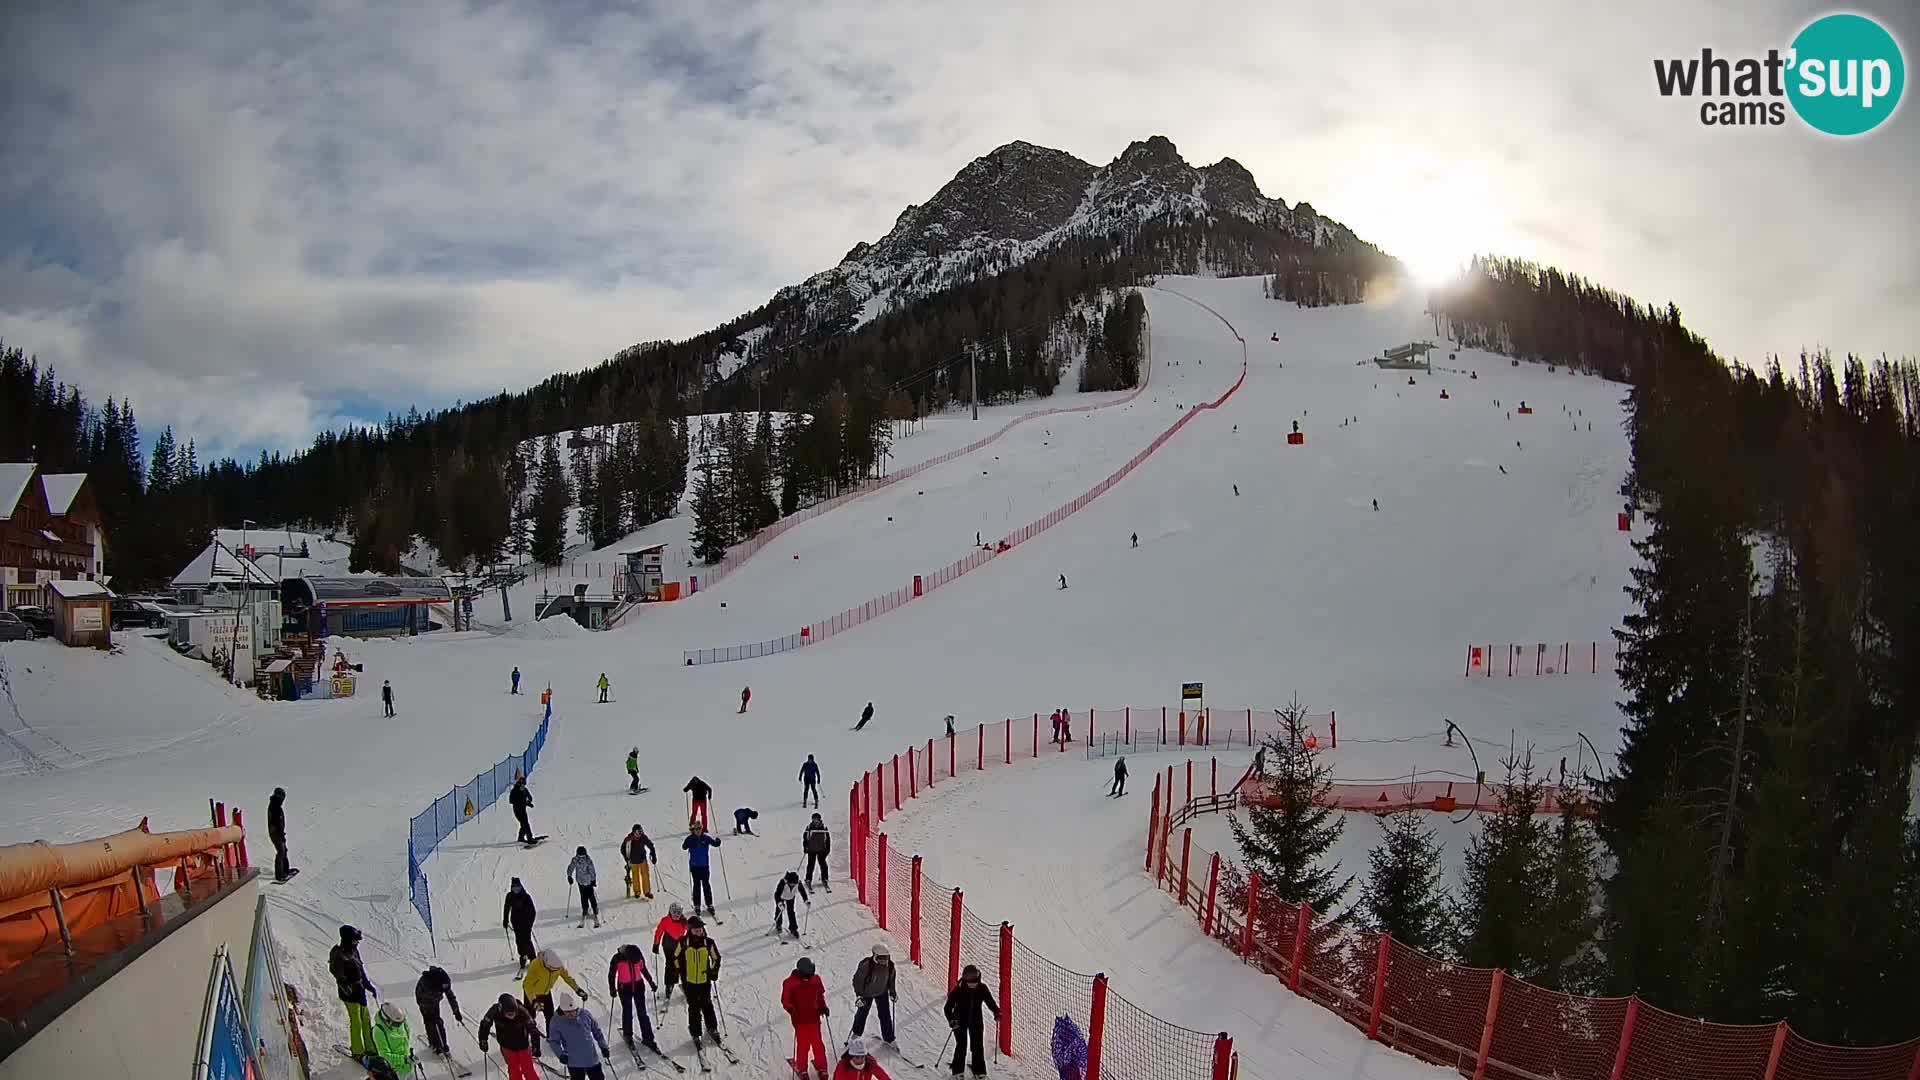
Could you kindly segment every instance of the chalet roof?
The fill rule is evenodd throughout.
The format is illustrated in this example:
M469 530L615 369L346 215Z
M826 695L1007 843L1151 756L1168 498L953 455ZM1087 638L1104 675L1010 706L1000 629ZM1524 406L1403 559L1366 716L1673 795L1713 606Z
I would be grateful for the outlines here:
M10 518L36 472L36 466L31 463L0 463L0 520L6 520Z
M170 587L174 589L191 588L206 588L215 584L264 586L271 587L277 584L274 578L255 563L240 557L231 549L217 541L211 543L171 580Z
M313 576L302 579L316 601L330 603L417 601L415 602L450 602L452 594L444 580L436 577L327 577Z
M50 514L63 515L69 512L73 502L87 478L87 473L43 474L41 478Z
M46 583L47 587L64 600L71 600L97 598L111 598L113 595L107 587L96 581L57 579Z

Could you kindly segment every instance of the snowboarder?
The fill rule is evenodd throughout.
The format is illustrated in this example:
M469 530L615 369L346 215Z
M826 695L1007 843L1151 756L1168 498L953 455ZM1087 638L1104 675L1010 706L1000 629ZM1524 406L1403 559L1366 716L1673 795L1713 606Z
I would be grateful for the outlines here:
M274 881L281 883L287 881L295 871L291 867L288 853L284 804L286 793L284 788L276 787L270 797L267 814L267 826L269 838L275 850Z
M549 948L542 951L528 966L522 981L522 997L529 1010L539 1009L551 1026L555 1007L554 989L562 980L582 997L588 996L565 966L557 950Z
M1117 758L1115 763L1113 781L1110 787L1110 795L1116 797L1123 796L1128 772L1123 755Z
M509 993L502 993L495 1004L482 1016L476 1039L482 1054L486 1054L489 1034L497 1035L508 1080L540 1080L534 1062L534 1055L539 1049L540 1032L530 1012Z
M856 731L862 730L871 719L874 711L874 707L872 702L868 702L865 706L857 723L854 729Z
M868 1052L868 1041L862 1037L856 1036L849 1039L844 1053L834 1071L832 1080L891 1080L890 1076Z
M383 680L382 697L385 718L395 718L394 698L390 680Z
M510 929L514 936L519 964L518 975L524 975L529 962L535 957L536 953L532 939L532 929L536 914L534 903L518 877L513 877L503 903L503 929Z
M1131 534L1131 546L1136 549L1139 545L1137 531Z
M580 1007L580 1003L572 994L562 991L557 996L558 1015L549 1020L548 1039L560 1064L568 1070L571 1080L606 1080L600 1061L610 1053L604 1034L590 1012Z
M816 808L819 804L818 786L820 778L820 771L813 754L809 754L805 762L800 769L799 778L803 785L803 809L807 804L807 799L810 794Z
M696 820L704 828L709 825L708 804L712 794L712 787L695 774L682 790L690 796L689 822Z
M1059 576L1059 587L1062 591L1068 588L1068 582L1063 572Z
M599 677L597 683L599 694L598 703L608 703L609 699L610 683L605 672L602 672Z
M679 980L679 966L678 959L682 941L687 929L687 918L683 907L678 901L670 903L668 914L657 923L652 950L657 955L663 955L666 985L662 997L670 1002L673 987ZM665 945L664 955L662 949L663 941Z
M999 1009L990 990L984 985L979 968L971 963L963 968L960 981L950 992L944 1007L945 1018L954 1034L955 1051L951 1066L953 1075L959 1075L971 1048L971 1072L974 1077L986 1076L983 1036L984 1028L983 1008L999 1018Z
M829 888L830 876L827 863L827 857L831 850L831 834L819 813L815 813L803 832L802 842L803 852L806 856L806 882L812 884L815 868L819 870L821 885Z
M403 1011L397 1003L385 1002L380 1007L372 1035L375 1054L386 1069L386 1074L399 1078L412 1076L414 1059L410 1033Z
M510 694L517 695L520 693L520 687L521 673L516 664L511 673L511 683Z
M339 998L345 1007L348 1019L350 1054L358 1060L374 1052L373 1029L367 1007L368 992L378 996L377 988L368 979L358 951L358 944L362 939L362 933L350 925L341 925L339 932L340 942L329 951L329 971L335 979Z
M811 899L797 872L788 871L775 890L774 930L778 936L783 907L789 933L798 939L800 934L795 913L795 897L811 906Z
M595 928L599 928L600 924L598 905L595 890L597 883L597 873L586 846L577 846L576 854L568 865L567 878L569 886L577 886L580 892L581 914L577 928L584 927L590 909Z
M650 866L657 862L657 850L640 823L635 823L621 845L622 856L627 866L628 895L652 899Z
M712 998L712 986L717 976L722 956L715 943L707 937L703 921L697 916L688 920L680 957L681 979L688 1007L690 1033L697 1046L704 1024L713 1044L718 1045L722 1042Z
M720 846L721 840L708 834L703 825L696 823L689 826L689 834L683 842L683 849L689 854L689 872L691 880L691 892L696 914L701 908L700 899L704 891L706 899L705 909L710 914L715 914L710 878L709 849Z
M741 694L741 700L738 714L745 714L748 710L751 694L750 687L743 687Z
M882 1040L890 1046L894 1043L894 1029L891 1005L897 1001L896 974L887 945L882 944L873 946L871 955L859 962L852 980L852 986L860 1001L852 1021L851 1034L857 1037L863 1033L869 1011L877 1004Z
M1051 1056L1061 1080L1082 1080L1088 1063L1088 1046L1085 1038L1071 1018L1061 1014L1056 1019L1050 1046Z
M509 797L509 801L519 826L517 838L520 843L533 844L536 839L529 822L528 811L533 805L533 798L527 786L524 774L516 775Z
M423 1027L430 1049L435 1053L447 1057L451 1052L441 1011L442 997L451 1008L457 1023L465 1023L449 974L439 966L431 966L423 972L415 987L415 1000L423 1021Z
M734 829L734 835L756 835L751 828L751 822L759 816L758 812L750 808L742 807L734 811L735 824Z
M626 769L629 773L630 777L629 794L638 794L640 790L638 768L639 764L638 747L634 746L630 751L626 761Z
M647 990L658 991L658 986L646 964L644 951L636 944L625 944L615 951L610 961L608 973L609 1003L616 999L621 1002L623 1039L630 1047L633 1043L633 1019L637 1012L641 1030L641 1045L660 1053L653 1030L646 1002Z
M827 1067L825 1050L821 1035L822 1018L830 1013L823 981L816 973L814 962L804 955L797 961L793 972L782 983L780 1003L791 1019L794 1031L794 1052L791 1059L797 1078L805 1080L806 1059L811 1051L816 1072L820 1078L826 1077Z

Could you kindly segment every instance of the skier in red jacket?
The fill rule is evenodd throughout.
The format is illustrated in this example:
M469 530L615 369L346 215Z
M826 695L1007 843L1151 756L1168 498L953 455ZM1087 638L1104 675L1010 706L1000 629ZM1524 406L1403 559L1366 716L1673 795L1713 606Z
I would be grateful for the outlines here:
M806 1059L811 1049L817 1076L824 1080L828 1069L825 1049L821 1036L822 1018L829 1013L824 983L816 973L813 961L804 956L798 960L792 974L783 981L781 995L781 1006L789 1014L794 1028L795 1048L791 1061L796 1076L804 1080Z
M849 1042L833 1074L832 1080L892 1080L889 1075L867 1051L866 1039L862 1036L854 1036Z

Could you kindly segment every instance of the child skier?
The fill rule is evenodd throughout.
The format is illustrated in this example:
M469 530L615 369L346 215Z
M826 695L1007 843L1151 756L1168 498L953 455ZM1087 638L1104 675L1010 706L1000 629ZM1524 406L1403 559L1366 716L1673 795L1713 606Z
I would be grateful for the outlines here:
M581 902L581 916L577 928L584 927L590 909L595 928L601 927L595 888L597 884L597 873L586 846L577 846L576 854L569 864L567 872L568 885L578 885Z
M628 895L651 900L653 896L650 880L650 864L657 863L657 850L640 823L635 823L631 831L621 844L621 852L627 866Z
M849 1039L844 1052L833 1074L833 1080L891 1080L890 1076L868 1052L868 1042L864 1037L855 1036Z
M683 906L677 901L670 903L668 914L657 923L652 950L657 955L662 955L663 940L666 946L663 957L666 985L662 995L663 1003L670 1002L672 989L679 980L679 952L687 930L688 922Z
M773 927L775 934L779 935L782 910L784 908L788 931L797 940L800 934L795 914L795 901L796 897L811 907L811 899L797 872L789 870L776 888L774 896L775 904Z
M797 962L793 972L782 983L780 1005L788 1014L793 1025L795 1050L790 1061L799 1080L806 1080L806 1058L811 1050L817 1076L823 1080L827 1073L826 1055L821 1035L822 1018L830 1013L823 981L816 973L814 962L804 955Z
M1051 1055L1059 1076L1059 1080L1082 1080L1088 1061L1088 1047L1084 1037L1070 1017L1057 1015L1050 1046Z
M758 818L758 812L750 808L742 807L734 811L735 822L734 835L756 835L751 828L751 821Z
M621 1002L623 1039L630 1047L633 1043L633 1019L637 1012L641 1030L641 1045L660 1053L652 1027L646 1003L646 992L650 989L657 992L658 986L646 965L644 952L636 944L625 944L613 953L608 972L609 1002L616 999Z
M409 1029L401 1007L395 1002L385 1002L380 1008L373 1030L373 1038L376 1054L390 1076L404 1079L413 1073L414 1057Z

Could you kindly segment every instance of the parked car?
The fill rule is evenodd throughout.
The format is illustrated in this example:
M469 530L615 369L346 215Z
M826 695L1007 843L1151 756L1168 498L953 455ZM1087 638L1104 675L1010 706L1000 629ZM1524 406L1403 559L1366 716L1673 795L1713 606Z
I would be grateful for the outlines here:
M38 636L35 629L11 611L0 611L0 641L19 640L31 640Z
M123 597L114 599L111 603L111 626L115 631L131 627L156 628L166 626L166 614L154 604L135 598Z
M54 624L51 614L44 609L34 606L21 605L10 609L12 614L32 628L35 634L42 637L49 637L54 635Z

